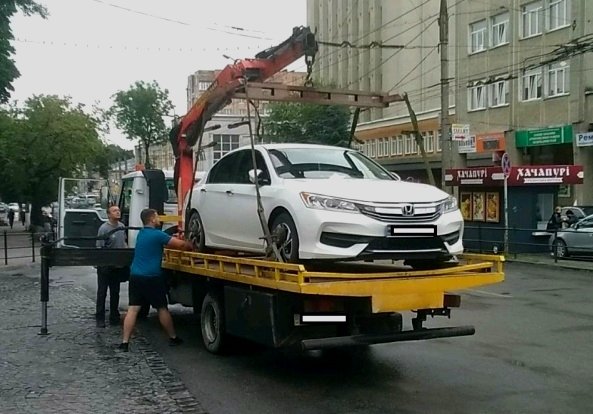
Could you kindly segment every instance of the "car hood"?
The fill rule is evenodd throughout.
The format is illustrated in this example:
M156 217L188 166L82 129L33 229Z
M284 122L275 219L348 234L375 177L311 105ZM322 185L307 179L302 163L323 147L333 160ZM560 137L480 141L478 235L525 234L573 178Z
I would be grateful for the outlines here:
M346 199L355 201L385 203L410 202L431 202L445 200L449 195L436 187L429 185L403 181L339 178L330 178L328 179L284 179L283 184L285 188L298 192L306 192Z

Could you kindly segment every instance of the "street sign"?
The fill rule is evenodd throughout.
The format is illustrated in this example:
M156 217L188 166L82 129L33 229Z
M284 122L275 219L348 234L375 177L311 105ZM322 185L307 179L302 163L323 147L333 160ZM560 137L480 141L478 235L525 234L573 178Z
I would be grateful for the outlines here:
M576 134L577 147L578 146L580 147L585 146L593 146L593 132L586 132L584 133L580 133Z
M451 128L451 132L452 140L455 141L461 141L469 139L470 135L470 125L468 124L452 124Z
M501 165L503 174L505 178L508 178L510 174L511 170L511 163L509 155L505 152L502 157L501 160Z

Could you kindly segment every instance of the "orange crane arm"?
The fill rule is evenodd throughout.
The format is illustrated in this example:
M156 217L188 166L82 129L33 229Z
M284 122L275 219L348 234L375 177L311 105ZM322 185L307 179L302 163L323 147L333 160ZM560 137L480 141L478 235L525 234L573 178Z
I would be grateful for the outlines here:
M225 67L216 77L208 89L200 96L177 126L171 130L170 139L176 160L175 165L175 181L178 200L178 213L184 222L183 207L194 177L193 147L198 141L204 130L205 125L212 117L216 113L230 102L235 93L241 90L245 82L262 82L305 55L309 77L311 72L314 56L318 49L314 33L307 27L294 27L292 36L280 44L258 53L254 59L243 59Z

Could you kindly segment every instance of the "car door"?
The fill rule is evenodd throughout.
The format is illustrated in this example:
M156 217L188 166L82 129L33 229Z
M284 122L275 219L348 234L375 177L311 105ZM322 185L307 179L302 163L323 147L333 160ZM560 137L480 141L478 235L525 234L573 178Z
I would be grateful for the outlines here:
M263 251L265 247L264 235L262 227L258 217L257 207L256 185L249 180L249 171L253 169L253 163L250 149L239 151L238 167L236 171L236 181L230 189L229 197L234 209L240 213L228 218L234 237L242 249L253 251ZM256 161L258 169L262 170L260 177L260 192L262 199L266 198L270 187L270 180L269 173L264 161L263 157L260 152L256 150Z
M571 229L567 242L569 253L580 255L589 255L593 254L593 217L590 216L578 222L576 228Z
M237 248L236 241L233 237L234 230L230 224L229 220L236 215L242 215L241 211L237 210L232 197L232 191L233 185L236 181L236 172L240 155L238 152L232 152L220 159L212 168L204 185L199 188L199 194L197 194L197 201L194 205L197 209L200 215L204 229L206 238L206 244L210 246Z

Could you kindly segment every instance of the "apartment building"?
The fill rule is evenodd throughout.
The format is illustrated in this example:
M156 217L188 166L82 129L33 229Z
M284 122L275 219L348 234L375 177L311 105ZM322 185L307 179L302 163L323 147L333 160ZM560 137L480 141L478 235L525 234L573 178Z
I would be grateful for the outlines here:
M418 119L425 149L434 175L440 182L442 148L439 130L440 120L440 77L439 30L438 22L440 1L399 2L380 0L347 0L343 1L321 0L307 0L307 24L317 32L317 39L324 42L341 43L345 41L356 47L339 47L320 45L314 68L314 79L319 83L352 90L365 90L383 93L407 93ZM391 170L398 172L404 179L427 182L427 175L415 140L411 132L413 128L406 105L402 101L384 109L374 109L362 112L356 131L356 138L363 143L357 146L367 155ZM454 114L454 88L450 89L448 114ZM454 73L453 49L450 48L450 74ZM455 8L454 3L448 7L448 13L453 15ZM456 34L452 32L449 39L450 44L454 44ZM384 47L367 47L372 44Z
M490 166L502 152L506 152L514 166L572 166L582 180L555 181L560 184L540 191L535 208L548 213L557 204L568 205L574 203L593 204L591 185L593 178L593 135L585 133L593 130L593 31L591 25L593 2L585 0L492 0L488 1L464 1L459 4L454 25L458 42L456 46L456 122L469 125L472 137L461 144L462 151L467 153L467 166ZM551 183L559 177L549 177Z

